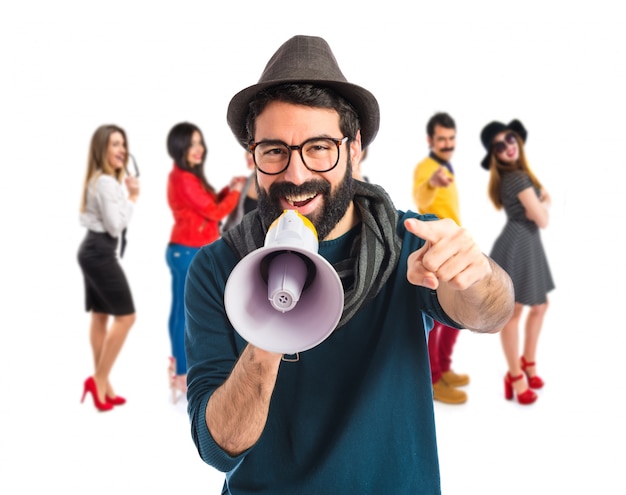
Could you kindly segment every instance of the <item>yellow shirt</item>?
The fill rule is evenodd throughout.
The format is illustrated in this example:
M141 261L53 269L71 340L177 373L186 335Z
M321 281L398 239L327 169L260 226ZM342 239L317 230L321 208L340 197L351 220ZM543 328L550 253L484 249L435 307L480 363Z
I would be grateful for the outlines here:
M419 213L426 214L433 214L440 218L450 218L460 225L460 215L458 193L455 180L448 187L431 187L429 181L434 172L441 166L436 160L429 156L419 163L417 165L414 172L413 187L413 197ZM453 176L446 167L446 172L449 176Z

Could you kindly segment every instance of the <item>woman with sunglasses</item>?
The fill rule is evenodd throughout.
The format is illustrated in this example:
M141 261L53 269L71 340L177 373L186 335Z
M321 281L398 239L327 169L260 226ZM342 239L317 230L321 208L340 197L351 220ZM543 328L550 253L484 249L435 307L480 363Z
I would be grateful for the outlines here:
M220 223L237 205L247 177L234 177L228 186L217 192L205 177L204 167L207 151L201 130L194 124L187 122L181 122L172 127L167 137L167 150L173 161L173 167L168 177L167 190L167 198L174 220L166 253L166 260L172 276L172 299L168 324L172 355L170 359L169 371L173 402L177 401L178 393L186 394L186 371L187 365L184 344L185 312L184 305L184 288L187 271L193 257L201 247L218 239L220 232Z
M80 211L80 224L87 229L87 233L79 248L78 261L84 278L86 311L91 312L90 339L94 361L94 374L85 380L82 401L89 392L98 411L109 411L115 406L123 405L127 400L115 393L109 380L109 375L130 330L135 321L135 309L130 288L117 256L117 248L121 238L120 258L124 248L124 233L131 219L139 193L138 178L129 176L125 172L129 157L125 130L115 125L102 125L94 132L89 150ZM109 319L112 315L113 319L109 327Z
M532 404L538 397L532 389L540 389L545 384L537 373L535 361L539 336L548 304L547 294L555 287L540 235L540 229L547 227L549 219L550 197L529 167L524 150L527 132L520 120L513 120L507 124L494 121L485 126L481 133L481 141L487 152L480 165L490 172L488 191L490 199L497 210L504 209L507 220L489 255L508 272L514 284L516 304L513 316L501 331L501 340L508 368L504 381L505 398L510 401L515 395L519 404ZM525 321L523 353L519 353L519 327L524 307L529 307Z

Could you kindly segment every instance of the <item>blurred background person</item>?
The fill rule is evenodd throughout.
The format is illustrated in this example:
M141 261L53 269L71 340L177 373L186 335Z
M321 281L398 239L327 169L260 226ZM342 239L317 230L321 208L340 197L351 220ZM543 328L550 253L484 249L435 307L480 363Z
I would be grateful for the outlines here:
M138 178L126 176L125 171L129 156L126 132L116 125L102 125L94 132L90 145L80 211L80 224L88 230L79 248L78 261L84 278L86 311L91 312L90 339L94 362L94 374L85 380L81 403L89 392L96 408L101 411L107 411L126 402L124 398L116 394L109 380L110 373L136 317L134 303L127 279L117 257L117 247L131 219L139 193ZM123 254L124 244L122 241L120 258ZM113 321L109 327L110 315Z
M513 316L501 331L501 340L508 368L504 381L506 399L511 400L515 395L520 404L532 404L538 396L532 389L540 389L545 382L537 375L535 361L539 336L548 304L547 294L555 287L540 235L540 230L547 227L549 219L550 196L529 167L524 150L527 134L525 127L519 120L513 120L508 124L494 121L486 125L481 132L481 141L487 153L480 165L490 173L488 189L489 198L497 210L504 209L506 216L506 222L491 251L491 257L507 271L512 279L515 291L515 308ZM519 353L519 327L524 305L529 307L525 325L523 353Z
M239 223L245 214L255 209L256 209L258 199L256 186L256 170L252 154L248 151L245 151L245 158L247 167L249 174L243 187L242 193L235 209L230 214L225 222L222 230L226 231Z
M426 124L427 140L430 151L429 155L415 166L413 181L413 197L419 213L426 214L433 214L440 218L450 218L460 225L460 215L459 200L453 168L450 162L455 149L456 137L456 123L449 114L441 112L433 115ZM449 404L461 404L467 401L467 393L457 388L469 384L469 376L465 374L457 374L451 368L453 351L460 330L435 321L428 337L428 345L434 400Z
M172 281L172 295L170 313L168 322L171 351L170 364L168 369L173 401L177 401L178 393L186 394L186 371L187 365L184 346L185 312L184 307L184 286L188 268L193 257L200 247L217 239L220 234L220 223L236 206L246 179L245 177L234 177L229 184L218 193L206 178L204 168L207 150L201 130L194 123L182 122L173 126L167 135L167 150L174 163L167 182L167 198L174 220L166 253L166 261L171 273Z

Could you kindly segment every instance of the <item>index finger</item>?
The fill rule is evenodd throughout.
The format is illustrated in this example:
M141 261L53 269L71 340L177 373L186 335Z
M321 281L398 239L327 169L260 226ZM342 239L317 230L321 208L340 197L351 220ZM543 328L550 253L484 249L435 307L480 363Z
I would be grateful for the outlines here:
M406 229L414 235L432 243L436 243L447 235L450 231L449 221L455 223L449 219L442 219L425 221L414 218L406 219L404 223Z

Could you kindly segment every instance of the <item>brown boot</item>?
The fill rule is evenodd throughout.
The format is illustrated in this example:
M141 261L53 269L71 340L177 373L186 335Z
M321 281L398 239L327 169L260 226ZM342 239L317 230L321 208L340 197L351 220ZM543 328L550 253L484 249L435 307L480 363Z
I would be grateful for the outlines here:
M451 370L450 370L443 373L441 379L443 379L446 383L452 387L457 387L464 386L469 384L469 376L466 374L458 374Z
M467 401L467 394L464 392L448 385L442 378L433 384L433 398L434 400L449 404L461 404Z

